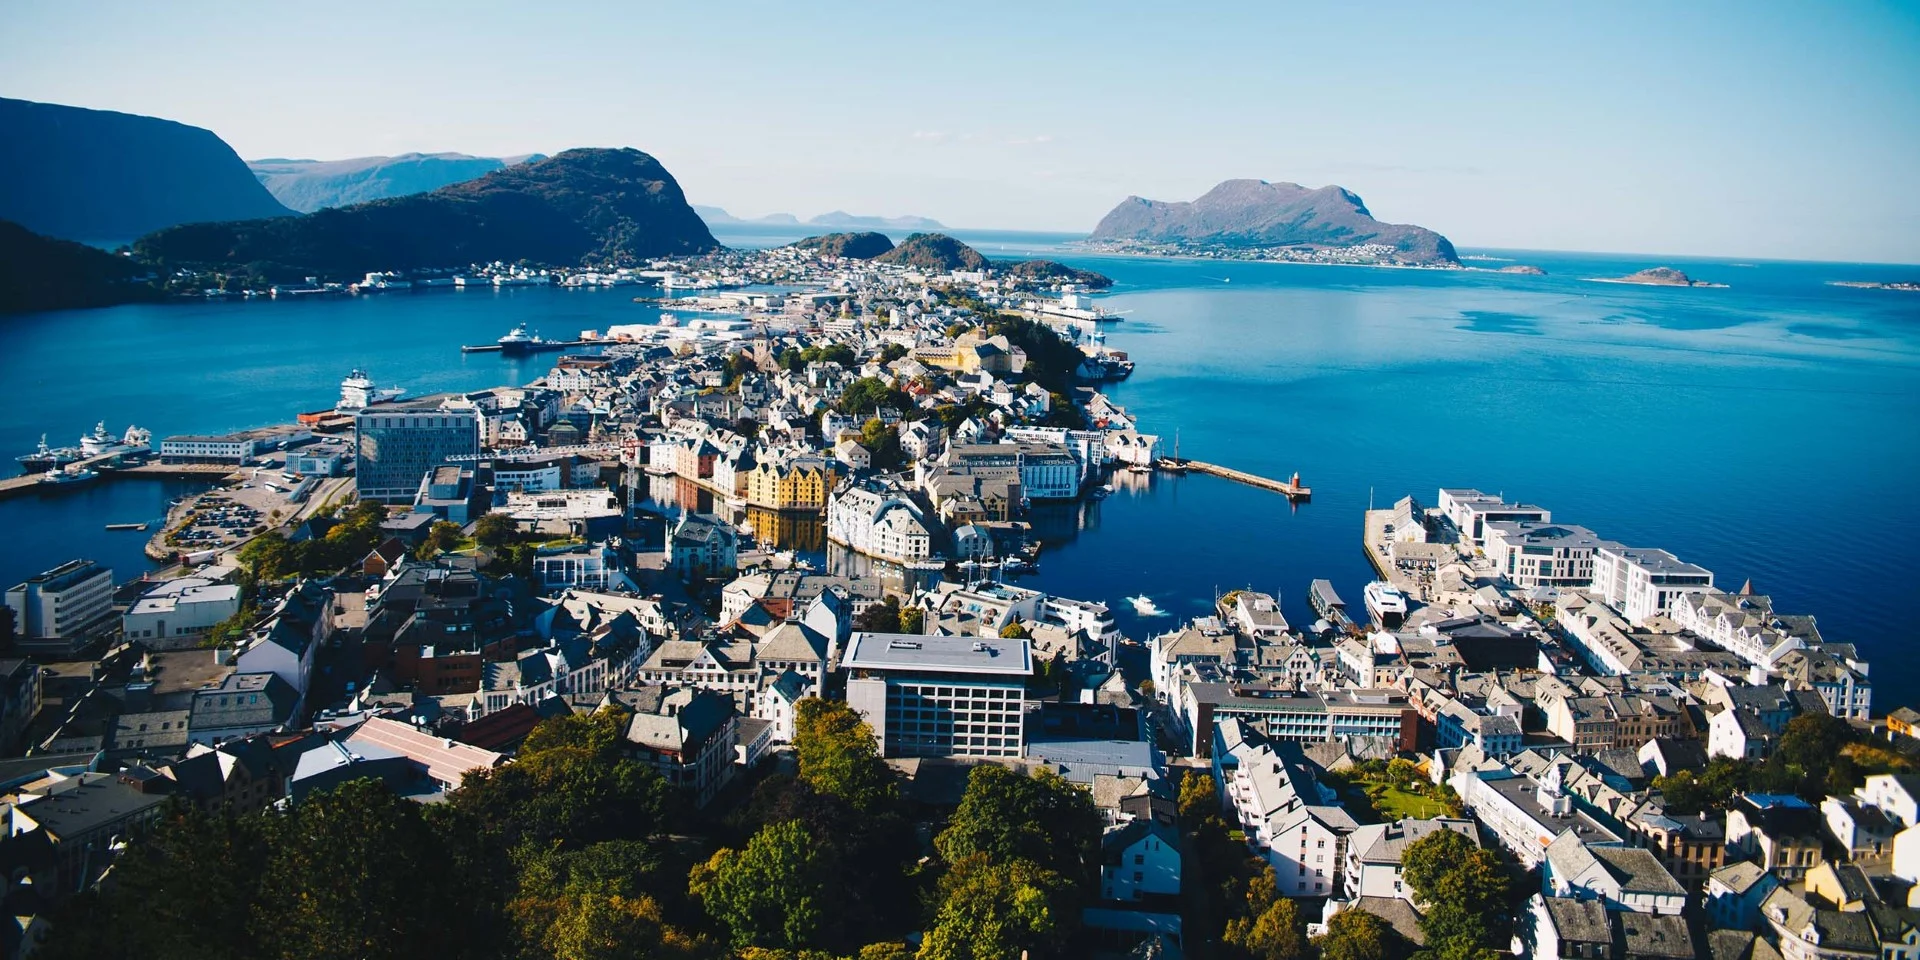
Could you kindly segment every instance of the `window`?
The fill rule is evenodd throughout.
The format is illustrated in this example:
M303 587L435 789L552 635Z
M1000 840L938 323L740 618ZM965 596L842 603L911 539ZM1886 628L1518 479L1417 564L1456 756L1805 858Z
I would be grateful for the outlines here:
M1135 854L1133 858L1135 865L1142 865L1144 862L1144 856L1140 854ZM144 724L142 728L144 730Z

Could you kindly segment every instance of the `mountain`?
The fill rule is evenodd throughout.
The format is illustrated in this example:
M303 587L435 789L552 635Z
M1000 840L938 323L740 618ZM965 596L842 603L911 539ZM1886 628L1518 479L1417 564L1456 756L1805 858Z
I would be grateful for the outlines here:
M998 262L993 265L1003 276L1024 281L1050 284L1055 283L1074 283L1090 289L1104 289L1112 286L1112 279L1097 272L1071 267L1056 261L1036 259L1016 262Z
M811 226L874 229L888 228L920 231L945 229L944 225L930 218L915 216L886 217L857 215L838 210L813 217L806 222Z
M367 271L427 267L458 267L479 262L526 260L555 266L606 261L628 263L655 256L692 254L721 249L670 173L653 157L634 149L582 148L531 163L499 169L480 178L422 194L326 209L298 217L173 227L140 238L135 251L160 263L248 267L256 274L298 275L312 273L351 279Z
M1090 237L1096 240L1136 240L1159 243L1192 243L1250 247L1301 245L1342 247L1368 243L1391 245L1408 262L1458 262L1452 243L1439 234L1418 226L1387 224L1374 219L1359 196L1337 185L1311 189L1295 184L1243 179L1224 181L1193 202L1170 202L1128 197L1102 219Z
M147 268L128 258L75 242L39 235L16 223L0 220L0 313L96 306L160 298L159 290L143 281Z
M209 130L156 118L0 97L0 209L0 216L41 234L75 240L118 243L174 224L282 216L290 213L253 176L233 149Z
M875 259L895 249L891 239L884 234L876 232L843 232L805 238L793 244L795 248L816 250L819 256L831 258L835 257L861 259Z
M709 224L763 224L788 226L801 224L798 218L789 213L775 213L756 218L746 219L736 217L719 207L700 205L693 205L693 209Z
M874 258L875 262L905 265L930 273L943 273L957 271L980 271L988 269L990 265L987 259L969 246L947 235L936 233L914 233L893 249Z
M257 179L286 207L302 212L424 192L475 178L516 163L544 159L544 155L533 154L515 158L476 157L457 153L411 153L390 157L380 156L331 161L274 158L250 161L246 164Z

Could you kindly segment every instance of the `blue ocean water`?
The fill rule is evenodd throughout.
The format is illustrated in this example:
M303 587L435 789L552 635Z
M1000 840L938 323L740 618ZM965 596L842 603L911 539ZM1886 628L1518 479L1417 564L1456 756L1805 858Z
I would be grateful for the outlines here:
M1049 543L1033 585L1115 604L1125 628L1139 637L1173 621L1137 618L1123 599L1145 593L1175 617L1205 611L1216 592L1248 585L1278 594L1289 617L1306 620L1306 582L1325 576L1354 600L1370 574L1359 544L1362 509L1411 493L1429 504L1438 486L1473 486L1548 506L1558 518L1635 545L1663 547L1710 568L1731 589L1750 578L1789 611L1816 614L1829 639L1855 641L1874 660L1880 708L1920 700L1908 608L1920 596L1900 559L1920 533L1909 499L1920 464L1920 295L1830 286L1829 280L1914 280L1920 268L1505 251L1466 251L1475 265L1536 264L1547 276L1094 256L1064 249L1060 235L953 231L992 257L1052 255L1116 278L1104 305L1125 315L1108 340L1140 361L1136 375L1110 392L1181 454L1280 477L1299 470L1315 497L1295 509L1276 496L1201 475L1122 485L1112 497L1043 518ZM134 421L161 435L251 427L331 404L349 367L422 392L526 381L545 363L458 353L459 343L488 341L523 320L552 336L652 317L631 291L447 291L341 300L136 306L12 317L0 373L15 399L0 421L0 452L26 452L43 431L65 444L103 417L115 432ZM17 547L0 555L0 582L9 583L74 555L96 556L127 577L142 569L137 535L104 533L102 523L155 516L171 493L161 484L125 482L57 495L0 501L0 525ZM1588 282L1664 264L1726 289L1641 287ZM789 242L801 231L725 227L720 239L739 247Z

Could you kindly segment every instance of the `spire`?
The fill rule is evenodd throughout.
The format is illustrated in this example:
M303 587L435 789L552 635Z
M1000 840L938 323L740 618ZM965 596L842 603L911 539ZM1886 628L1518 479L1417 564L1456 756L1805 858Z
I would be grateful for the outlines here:
M1749 577L1745 582L1739 592L1740 596L1750 596L1754 595L1753 583Z

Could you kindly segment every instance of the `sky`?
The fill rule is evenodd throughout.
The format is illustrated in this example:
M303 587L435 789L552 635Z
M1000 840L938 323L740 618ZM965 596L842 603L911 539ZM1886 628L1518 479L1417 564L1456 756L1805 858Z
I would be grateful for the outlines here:
M773 212L925 215L956 227L1085 231L1125 196L1189 200L1223 179L1248 177L1351 188L1380 219L1429 226L1463 246L1920 263L1920 3L1744 2L1570 4L1014 3L923 4L527 2L275 4L9 0L0 4L0 95L165 117L214 130L244 157L340 158L414 151L506 155L588 146L634 146L660 158L693 201L751 217Z

